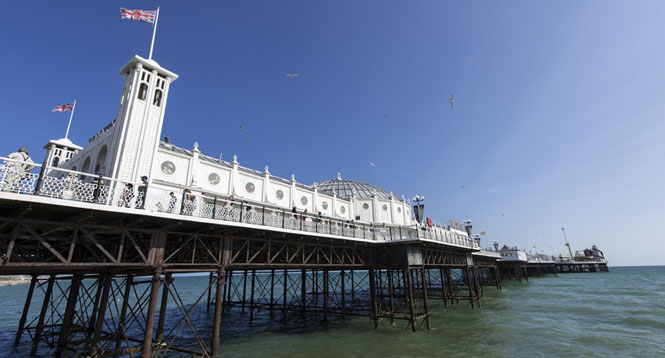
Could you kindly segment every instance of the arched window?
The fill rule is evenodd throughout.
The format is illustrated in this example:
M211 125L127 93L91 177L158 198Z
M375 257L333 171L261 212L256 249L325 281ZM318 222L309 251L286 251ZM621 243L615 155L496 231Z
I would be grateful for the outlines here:
M156 89L155 91L155 95L153 101L153 105L158 106L158 107L161 106L162 95L162 91L160 89Z
M81 171L86 173L89 172L90 168L91 162L90 156L86 157L83 163L83 165Z
M139 89L137 96L138 99L142 100L146 100L147 96L148 88L148 84L146 83L141 83Z
M100 150L98 153L96 163L94 174L100 174L101 172L105 167L105 163L107 155L108 150L106 145L104 145Z

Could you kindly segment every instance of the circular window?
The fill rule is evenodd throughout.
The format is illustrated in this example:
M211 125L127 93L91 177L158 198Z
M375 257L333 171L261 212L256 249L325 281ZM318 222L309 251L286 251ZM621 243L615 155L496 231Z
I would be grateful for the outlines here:
M366 203L365 203L362 205L363 209L369 209L369 205Z
M161 168L160 166L162 172L167 175L170 175L174 173L176 168L174 163L170 161L165 161L161 164Z
M340 213L344 214L345 212L346 211L344 206L341 206L339 210L340 212Z
M277 190L275 194L278 200L282 200L284 196L284 194L282 190Z
M209 182L213 185L215 185L219 184L220 180L220 178L218 174L216 173L211 173L208 177Z
M397 207L397 212L400 213L401 213L401 207Z
M246 191L249 193L253 193L255 189L254 183L248 182L245 187Z
M304 196L301 197L301 202L303 205L307 205L308 201L308 199Z
M326 210L328 207L328 203L324 201L321 205L324 210Z
M385 203L382 207L384 211L387 211L388 208L386 204Z

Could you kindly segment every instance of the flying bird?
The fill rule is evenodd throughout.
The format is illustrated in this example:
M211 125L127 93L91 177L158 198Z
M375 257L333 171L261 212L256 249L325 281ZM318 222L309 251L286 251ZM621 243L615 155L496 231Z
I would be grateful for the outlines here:
M389 116L386 114L384 114L384 118L387 118Z
M376 167L376 164L372 162L369 162L369 163L372 167Z
M454 103L453 98L453 94L451 94L449 102L450 104L451 110L453 107Z
M298 73L288 73L290 74L286 74L286 76L292 79L296 77L298 77L301 75Z
M249 139L247 139L243 142L246 144L248 144L250 142Z
M242 131L243 130L243 126L241 124L238 128L239 131Z
M462 185L459 187L463 189L464 187L464 185Z

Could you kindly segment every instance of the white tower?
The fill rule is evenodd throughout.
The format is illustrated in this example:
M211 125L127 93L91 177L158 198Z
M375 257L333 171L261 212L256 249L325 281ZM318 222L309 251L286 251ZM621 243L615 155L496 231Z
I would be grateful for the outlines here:
M151 177L154 156L158 148L170 83L177 79L178 75L163 68L153 60L147 60L136 55L121 69L120 74L125 76L123 91L113 132L109 139L108 169L105 174L126 182L138 182L141 176L145 175Z

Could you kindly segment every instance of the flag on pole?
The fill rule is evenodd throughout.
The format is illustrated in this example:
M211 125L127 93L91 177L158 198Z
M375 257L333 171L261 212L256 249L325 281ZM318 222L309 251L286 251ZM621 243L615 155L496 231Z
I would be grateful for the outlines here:
M151 10L130 10L125 8L121 8L121 19L127 19L147 22L150 23L154 23L157 11Z
M52 112L72 112L74 108L74 103L69 103L71 104L67 104L59 106L58 106L52 109Z

